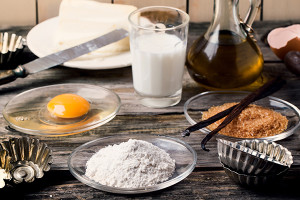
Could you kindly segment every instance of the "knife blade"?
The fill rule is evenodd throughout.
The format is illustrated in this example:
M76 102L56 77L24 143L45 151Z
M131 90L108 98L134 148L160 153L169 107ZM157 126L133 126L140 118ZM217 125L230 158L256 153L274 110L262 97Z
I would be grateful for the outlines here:
M127 30L121 29L117 29L97 38L91 40L87 42L81 44L49 55L32 61L23 65L19 65L16 69L12 70L7 70L0 72L0 85L13 81L18 78L23 78L30 74L32 74L52 67L56 66L65 62L76 58L80 56L88 53L98 49L109 44L116 42L128 36L129 34Z

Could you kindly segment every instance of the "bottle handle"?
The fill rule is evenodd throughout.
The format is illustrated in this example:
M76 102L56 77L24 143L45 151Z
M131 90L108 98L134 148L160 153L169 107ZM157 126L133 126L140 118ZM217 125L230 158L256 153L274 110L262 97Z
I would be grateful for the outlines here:
M259 10L261 6L261 0L249 0L250 4L248 11L244 20L244 24L246 25L246 30L249 32L251 32L252 28L251 29L252 24L254 21L258 11L259 11Z

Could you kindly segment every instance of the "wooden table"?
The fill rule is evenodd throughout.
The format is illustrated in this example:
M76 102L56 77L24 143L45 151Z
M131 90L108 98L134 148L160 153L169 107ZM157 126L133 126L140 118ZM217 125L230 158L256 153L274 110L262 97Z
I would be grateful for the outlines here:
M199 145L204 136L202 132L195 132L190 137L182 138L179 133L190 125L183 115L183 105L190 97L206 90L197 85L186 72L184 76L183 94L182 101L176 106L163 109L153 109L144 107L137 102L133 92L131 67L107 70L90 70L74 69L60 66L31 75L24 79L19 79L12 83L0 86L0 109L2 110L7 102L16 95L27 90L52 84L73 83L86 83L106 87L116 92L122 100L122 108L116 117L108 123L91 131L71 136L57 137L29 136L37 138L48 144L53 151L54 160L50 171L46 173L44 177L30 184L21 184L14 186L9 185L0 191L0 199L4 195L9 195L13 199L128 199L204 199L219 199L223 198L234 199L264 199L268 198L279 199L287 198L292 199L300 198L299 182L300 176L300 131L298 130L290 137L278 142L289 149L293 153L294 163L284 178L276 183L271 187L251 189L235 184L224 172L217 157L216 141L214 139L208 143L207 147L212 151L204 152ZM197 167L186 179L175 185L163 190L146 194L132 195L120 195L103 192L85 185L73 177L68 170L67 161L69 154L77 147L89 141L106 136L138 133L166 135L182 139L191 145L196 151L198 155ZM287 21L283 22L258 22L254 23L254 29L265 60L264 73L272 77L279 74L289 82L274 95L300 107L300 78L290 73L282 62L277 59L270 49L263 41L267 32L273 28L291 24L296 22ZM5 140L11 137L27 136L25 134L8 130L5 120L0 116L0 140ZM189 44L207 29L208 23L190 25ZM14 27L6 29L2 26L2 30L14 31L25 36L31 27ZM22 62L26 62L36 57L27 50L23 56Z

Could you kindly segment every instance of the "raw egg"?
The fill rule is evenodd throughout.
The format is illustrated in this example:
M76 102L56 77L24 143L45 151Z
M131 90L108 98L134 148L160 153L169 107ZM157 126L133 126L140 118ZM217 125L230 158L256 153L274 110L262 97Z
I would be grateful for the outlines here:
M273 30L268 34L268 38L267 39L270 46L275 55L282 60L283 60L286 54L290 51L300 51L300 24L295 24L297 25L292 25L287 27L281 28L277 28Z
M84 115L89 111L90 107L90 105L88 101L82 97L78 95L74 94L62 94L57 96L56 96L52 99L51 99L47 105L47 108L49 112L53 115L57 117L64 118L76 118Z

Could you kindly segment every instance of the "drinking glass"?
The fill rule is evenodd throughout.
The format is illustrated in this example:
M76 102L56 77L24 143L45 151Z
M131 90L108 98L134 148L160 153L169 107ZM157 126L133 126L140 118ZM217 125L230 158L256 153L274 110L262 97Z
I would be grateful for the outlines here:
M176 8L160 6L152 6L150 7L144 7L133 12L129 15L130 29L130 46L132 58L132 64L133 84L137 97L144 106L159 108L175 105L181 100L182 88L182 81L186 56L186 52L189 18L188 14L181 10Z

